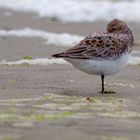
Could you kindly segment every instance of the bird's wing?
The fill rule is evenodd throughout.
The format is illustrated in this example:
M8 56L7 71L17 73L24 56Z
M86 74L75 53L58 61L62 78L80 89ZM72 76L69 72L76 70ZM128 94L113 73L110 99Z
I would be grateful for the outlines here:
M123 34L116 34L100 33L95 33L93 34L88 36L81 41L74 47L60 54L63 57L73 58L80 59L98 59L98 58L114 59L119 56L120 56L124 53L128 51L130 45L128 39L129 39L127 35Z

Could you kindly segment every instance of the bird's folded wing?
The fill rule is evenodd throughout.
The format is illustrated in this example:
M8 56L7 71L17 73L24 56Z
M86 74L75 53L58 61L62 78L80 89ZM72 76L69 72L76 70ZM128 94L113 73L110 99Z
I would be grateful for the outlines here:
M129 45L128 36L124 34L114 35L115 34L100 33L96 33L88 36L80 42L74 47L60 54L62 55L62 56L71 58L82 59L99 59L97 58L115 59L115 58L120 56L124 53L128 51L130 43Z

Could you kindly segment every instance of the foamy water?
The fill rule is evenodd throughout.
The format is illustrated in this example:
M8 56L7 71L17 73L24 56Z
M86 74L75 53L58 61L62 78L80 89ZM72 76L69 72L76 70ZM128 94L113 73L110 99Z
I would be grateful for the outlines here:
M42 65L57 64L69 64L67 62L62 59L55 59L41 58L36 58L38 59L26 60L28 59L23 59L15 61L11 61L3 60L0 62L0 65L20 65L24 64L35 65Z
M37 13L39 16L55 18L62 21L69 22L75 22L88 21L105 20L109 20L113 18L117 18L125 20L136 21L140 21L140 0L127 1L127 0L114 1L108 0L38 0L0 0L0 7L3 7L11 9L16 11L33 12Z
M129 61L129 65L140 65L140 57L132 56L134 57L131 57Z
M43 31L39 30L35 30L30 28L23 28L25 29L15 30L0 30L0 36L9 36L24 37L37 37L45 39L47 44L50 44L60 46L71 46L77 43L82 39L84 38L82 36L72 35L71 35L67 33L59 34L48 32Z
M125 88L130 87L130 88L134 88L136 87L132 84L128 84L118 83L114 82L116 83L112 82L105 82L106 85L115 86L120 86Z
M0 61L0 65L20 65L24 64L35 65L43 65L58 64L69 64L69 63L62 59L57 59L51 58L53 59L43 58L37 58L35 59L30 60L24 59L23 59L15 61L10 61L4 60ZM131 57L129 63L129 65L140 65L140 57Z

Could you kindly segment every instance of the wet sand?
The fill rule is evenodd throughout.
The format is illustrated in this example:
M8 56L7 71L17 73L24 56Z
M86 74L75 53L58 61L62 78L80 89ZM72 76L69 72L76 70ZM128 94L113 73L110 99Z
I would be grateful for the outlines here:
M99 76L94 76L88 75L77 70L70 65L62 65L55 64L46 66L36 65L18 65L16 66L0 65L0 140L10 139L13 140L45 140L43 139L52 140L78 140L82 139L93 140L139 140L140 136L139 132L140 132L140 87L139 88L140 80L140 66L129 66L118 74L111 76L107 76L105 80L106 84L105 86L106 90L112 90L116 92L116 94L109 94L103 95L98 93L101 87L101 81ZM33 14L20 13L12 12L11 16L5 16L5 12L11 12L7 10L1 9L0 16L1 20L0 25L0 29L19 29L29 27L34 29L45 30L51 32L61 33L66 32L73 34L86 35L94 31L103 31L107 22L85 23L63 23L54 20L42 18L40 19L37 15ZM44 40L40 38L10 37L4 37L0 36L0 60L5 59L9 61L13 61L21 59L25 56L31 56L34 58L42 58L44 57L51 58L51 54L65 50L65 47L49 45L44 44ZM140 38L140 29L138 23L130 23L135 32L136 42L138 42ZM140 50L138 43L134 50Z

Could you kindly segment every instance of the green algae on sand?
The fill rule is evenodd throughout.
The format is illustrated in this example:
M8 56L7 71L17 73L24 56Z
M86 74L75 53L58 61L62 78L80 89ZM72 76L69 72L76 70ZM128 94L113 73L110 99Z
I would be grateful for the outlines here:
M88 98L76 96L70 96L48 93L39 97L29 98L10 99L0 100L0 106L8 106L8 109L4 111L0 109L0 122L8 122L6 121L13 123L14 128L15 127L31 127L35 124L33 123L36 122L51 120L56 120L70 118L77 118L82 119L89 118L93 118L96 116L106 117L121 118L127 118L140 117L138 113L133 112L129 112L126 109L130 102L128 99L120 98L111 95L104 97L100 97L102 96ZM23 123L18 123L21 122Z

